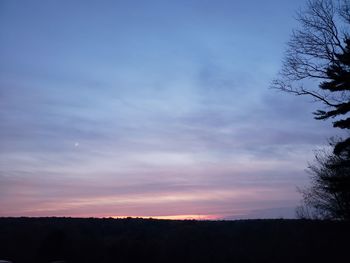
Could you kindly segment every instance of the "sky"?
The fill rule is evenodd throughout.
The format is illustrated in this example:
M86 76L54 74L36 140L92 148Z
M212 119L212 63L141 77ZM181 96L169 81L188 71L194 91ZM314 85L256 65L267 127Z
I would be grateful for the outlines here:
M296 27L295 13L306 2L283 0L249 1L245 0L81 1L56 0L46 1L33 1L1 0L0 8L0 216L145 217L184 219L294 218L294 209L302 199L296 188L308 186L308 176L304 169L313 160L314 150L327 145L327 138L335 134L330 122L313 120L312 112L319 108L311 99L293 96L270 89L270 83L277 75L292 29Z

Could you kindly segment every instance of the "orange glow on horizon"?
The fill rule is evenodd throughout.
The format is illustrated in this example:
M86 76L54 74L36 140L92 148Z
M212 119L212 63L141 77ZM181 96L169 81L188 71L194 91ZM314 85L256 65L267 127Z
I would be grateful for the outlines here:
M220 216L216 215L166 215L162 216L109 216L116 219L134 218L153 219L175 220L216 220L220 219Z

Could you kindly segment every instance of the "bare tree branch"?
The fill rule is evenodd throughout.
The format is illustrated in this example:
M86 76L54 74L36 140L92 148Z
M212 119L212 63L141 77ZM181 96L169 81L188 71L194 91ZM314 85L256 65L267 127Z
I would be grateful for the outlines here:
M308 0L308 9L297 12L297 19L302 27L293 31L291 39L288 43L288 47L278 79L273 81L272 87L285 92L300 96L309 96L329 107L337 107L342 103L349 101L349 92L340 91L338 92L333 92L325 90L320 91L320 87L307 87L302 83L308 79L324 81L330 81L329 68L335 65L339 67L348 67L339 60L339 54L347 52L345 41L348 33L340 33L339 27L350 25L350 5L349 1L345 0L336 8L332 0ZM339 25L340 20L344 22Z

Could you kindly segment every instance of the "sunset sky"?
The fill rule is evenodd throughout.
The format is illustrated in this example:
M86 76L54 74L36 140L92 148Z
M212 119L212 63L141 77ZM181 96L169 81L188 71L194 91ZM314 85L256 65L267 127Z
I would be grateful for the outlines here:
M296 26L295 13L306 1L274 0L217 0L71 1L67 0L33 1L1 0L0 8L0 216L44 216L105 217L142 216L146 217L220 219L292 217L301 197L295 188L307 185L308 176L305 170L307 163L313 160L314 150L326 144L328 137L336 133L329 122L315 121L312 114L318 107L311 99L296 97L269 89L269 85L279 70L288 39Z

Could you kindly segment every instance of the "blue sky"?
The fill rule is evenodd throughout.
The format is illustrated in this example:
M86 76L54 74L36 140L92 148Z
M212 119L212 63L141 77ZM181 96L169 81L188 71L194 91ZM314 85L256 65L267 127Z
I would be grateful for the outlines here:
M294 17L296 10L304 5L304 1L181 1L0 1L0 183L0 216L131 216L219 218L292 217L301 197L295 187L307 185L308 177L304 170L313 158L313 150L325 145L328 137L335 134L329 122L313 120L312 112L319 107L309 99L290 96L268 88L280 68L286 44L292 31L297 25Z

